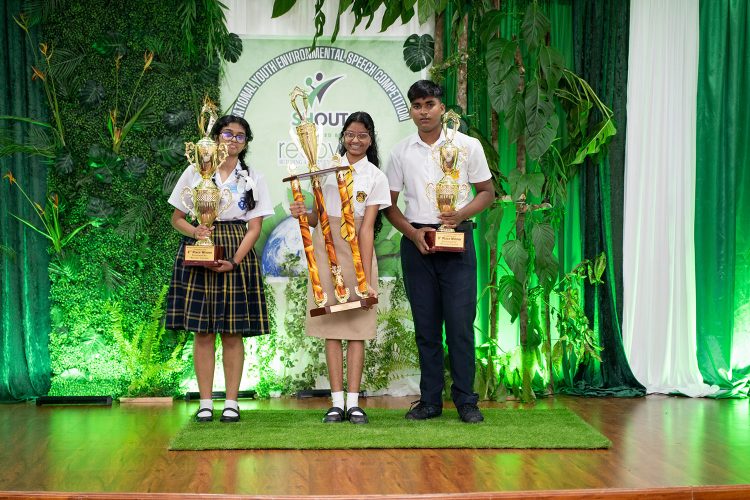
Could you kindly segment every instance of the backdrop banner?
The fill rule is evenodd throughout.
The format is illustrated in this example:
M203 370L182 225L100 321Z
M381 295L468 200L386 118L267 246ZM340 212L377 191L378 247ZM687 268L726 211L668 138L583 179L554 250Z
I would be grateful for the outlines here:
M250 124L255 138L249 149L248 163L264 175L268 183L276 214L264 222L263 233L255 249L262 253L262 269L267 276L291 276L306 272L303 248L296 221L288 216L289 186L281 180L289 174L288 166L295 166L297 173L306 172L306 160L295 140L293 127L299 124L298 117L291 106L289 94L296 85L309 93L309 119L318 125L319 140L317 157L319 168L328 168L333 153L337 151L341 129L349 114L356 111L365 111L372 115L375 122L381 169L385 169L390 150L401 139L416 130L410 118L406 91L413 82L424 77L409 70L403 60L403 40L358 38L354 39L339 38L334 46L319 46L311 50L309 38L262 37L243 39L244 53L238 62L227 66L221 94L224 107L232 114L245 117ZM397 253L399 233L386 223L376 245L381 276L392 276L399 266Z

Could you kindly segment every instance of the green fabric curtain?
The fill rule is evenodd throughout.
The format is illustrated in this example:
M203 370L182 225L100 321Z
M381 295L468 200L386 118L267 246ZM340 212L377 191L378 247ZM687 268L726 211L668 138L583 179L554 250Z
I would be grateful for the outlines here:
M602 363L592 360L580 371L575 388L567 388L567 392L590 396L645 396L645 389L632 374L622 345L622 244L624 193L624 166L629 28L629 3L618 0L573 0L574 71L588 82L603 101L613 109L618 131L609 148L609 153L597 162L588 159L580 171L581 194L580 213L583 258L594 258L602 252L606 253L608 263L603 285L597 287L585 286L585 308L587 316L592 319L602 347Z
M746 0L701 0L700 5L700 35L697 114L695 239L697 336L697 351L699 367L706 383L720 386L722 397L748 396L750 389L750 144L747 137L750 130L750 104L747 97L750 90L750 12Z
M17 187L3 179L0 189L0 402L18 401L46 394L50 385L50 362L48 350L49 328L49 288L47 244L45 239L24 226L9 214L14 214L33 222L36 215ZM0 115L13 115L46 119L46 107L40 83L31 81L31 66L34 61L33 49L13 19L21 10L21 0L7 0L0 8L0 40L2 57L0 61ZM43 205L46 191L46 167L39 159L17 154L0 158L0 173L11 172L33 200ZM29 142L29 126L2 120L0 124L0 150L6 141Z

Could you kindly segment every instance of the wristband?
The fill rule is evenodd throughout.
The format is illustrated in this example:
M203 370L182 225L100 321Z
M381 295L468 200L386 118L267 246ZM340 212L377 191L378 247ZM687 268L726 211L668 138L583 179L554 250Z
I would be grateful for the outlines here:
M232 266L232 270L234 270L237 268L238 264L233 258L229 258L228 261Z

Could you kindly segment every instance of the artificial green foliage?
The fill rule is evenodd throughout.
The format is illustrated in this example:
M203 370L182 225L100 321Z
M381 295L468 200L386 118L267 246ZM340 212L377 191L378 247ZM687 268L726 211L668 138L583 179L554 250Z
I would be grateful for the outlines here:
M170 225L171 208L165 192L165 178L179 176L185 166L183 142L199 138L196 111L204 94L217 98L219 81L201 79L205 63L187 69L179 56L182 24L169 3L142 0L115 4L94 0L57 2L56 8L66 15L50 15L42 25L41 37L56 57L62 50L78 51L76 75L69 87L71 91L58 97L61 122L64 126L66 153L49 172L49 188L67 202L61 225L66 232L93 221L101 227L89 228L67 243L65 258L50 266L52 317L50 348L53 375L50 395L106 394L117 397L126 393L133 382L113 332L113 325L120 325L126 339L133 340L128 334L147 327L164 285L168 284L180 236ZM155 359L170 359L180 333L165 332L159 349L154 350ZM176 110L190 110L191 116L169 121L165 115ZM201 48L207 42L199 33L194 42ZM119 314L119 322L113 321L113 310ZM80 100L94 93L84 106Z
M432 61L434 57L434 39L428 34L421 35L415 34L411 34L404 43L403 48L404 61L412 71L417 72L426 68Z
M172 396L177 394L178 390L186 369L182 355L188 338L184 332L170 343L166 335L164 307L168 287L164 285L147 321L136 325L132 333L124 331L122 314L116 302L107 302L105 309L112 320L111 333L119 349L120 358L127 369L126 376L130 383L125 395L132 397ZM170 347L172 353L165 354Z

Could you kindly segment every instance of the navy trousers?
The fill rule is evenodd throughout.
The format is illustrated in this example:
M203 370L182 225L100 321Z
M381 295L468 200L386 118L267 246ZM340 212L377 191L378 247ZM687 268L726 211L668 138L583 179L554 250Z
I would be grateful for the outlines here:
M444 355L442 337L444 325L452 378L451 396L456 407L469 403L476 404L478 396L473 389L475 370L475 347L473 325L476 313L477 267L471 224L466 222L461 228L469 227L465 231L465 251L461 253L444 252L422 255L411 240L405 237L401 238L401 262L407 296L411 306L415 327L416 344L418 349L421 373L420 383L421 401L442 407L442 393L444 386Z

